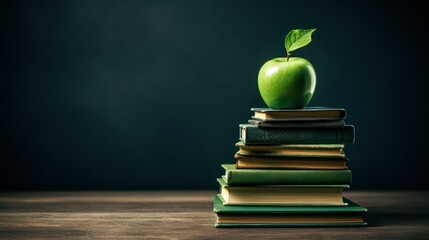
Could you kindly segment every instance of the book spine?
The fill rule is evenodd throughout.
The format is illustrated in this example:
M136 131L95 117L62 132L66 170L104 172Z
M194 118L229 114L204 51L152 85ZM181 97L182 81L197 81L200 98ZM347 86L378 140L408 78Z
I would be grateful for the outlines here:
M226 170L226 183L231 186L248 185L351 185L352 175L351 170L266 170L254 169L239 170Z
M248 124L239 124L240 131L239 132L240 140L247 144L327 144L350 143L354 142L355 136L355 131L354 126L348 125L338 128L301 128L297 129L279 128L261 128Z

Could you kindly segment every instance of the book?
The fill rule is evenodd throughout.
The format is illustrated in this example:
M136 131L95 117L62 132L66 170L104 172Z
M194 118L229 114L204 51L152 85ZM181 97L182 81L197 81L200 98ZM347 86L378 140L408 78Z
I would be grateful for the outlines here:
M342 196L343 189L349 188L349 185L265 185L243 186L230 186L221 178L216 179L220 185L220 194L222 197L224 205L265 205L288 206L345 206Z
M299 120L302 121L325 120L340 120L346 118L346 111L342 108L337 108L315 107L308 107L301 109L281 109L259 108L250 108L254 113L253 118L258 119L264 121L288 121L292 120L295 121Z
M238 206L232 206L224 205L220 195L215 195L213 212L216 214L215 226L218 227L328 227L351 226L365 226L368 224L364 221L363 216L367 211L367 209L345 198L344 201L348 206Z
M226 184L233 186L244 185L350 185L352 178L351 170L289 170L267 169L237 169L234 164L223 164L221 165L225 170L225 174Z
M335 127L344 127L346 123L342 120L336 121L284 121L268 122L256 119L250 119L249 118L248 123L257 127L266 128L314 128Z
M249 156L272 156L295 157L337 157L341 158L345 157L344 149L344 144L284 144L262 145L247 145L240 141L235 144L239 149L237 153L238 155Z
M271 156L250 156L235 154L234 158L236 159L236 169L291 169L308 169L323 170L321 169L340 170L347 169L346 164L348 160L347 158L331 158L319 157L315 158L303 157L293 157Z
M320 144L350 143L354 142L355 136L355 130L353 125L345 125L344 127L334 128L301 128L297 129L279 128L260 128L250 124L239 124L239 137L241 141L246 144Z

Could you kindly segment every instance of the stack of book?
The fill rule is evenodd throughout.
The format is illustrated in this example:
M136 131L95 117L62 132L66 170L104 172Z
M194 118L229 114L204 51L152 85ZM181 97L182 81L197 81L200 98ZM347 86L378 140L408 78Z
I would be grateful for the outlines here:
M342 196L343 190L348 189L352 178L351 171L347 169L347 160L343 150L344 144L354 142L355 134L354 126L345 124L346 110L339 108L312 108L281 110L276 110L265 108L251 108L255 115L246 124L239 124L239 136L240 140L236 145L239 149L235 156L236 164L222 164L226 174L217 180L220 185L220 193L215 196L214 205L214 211L216 215L215 227L271 227L316 226L366 226L362 216L367 210L363 207Z

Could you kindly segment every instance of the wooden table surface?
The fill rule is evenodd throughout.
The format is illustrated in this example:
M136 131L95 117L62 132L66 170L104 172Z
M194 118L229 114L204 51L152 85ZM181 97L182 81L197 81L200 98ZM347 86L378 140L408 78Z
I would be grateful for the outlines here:
M369 227L348 228L260 228L218 229L214 227L213 200L214 191L135 191L133 192L6 192L0 193L0 239L301 239L429 239L429 192L387 191L351 191L344 193L347 197L367 207L369 212L365 217Z

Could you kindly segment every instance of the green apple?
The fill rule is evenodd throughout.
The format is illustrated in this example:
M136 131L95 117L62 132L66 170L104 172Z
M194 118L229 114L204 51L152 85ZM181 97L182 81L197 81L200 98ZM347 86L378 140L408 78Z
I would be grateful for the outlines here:
M312 98L316 85L316 73L311 63L304 58L294 57L285 57L283 58L275 58L265 63L261 68L258 75L258 85L259 91L264 101L268 107L273 109L290 108L302 108L306 106Z
M303 58L295 57L291 57L291 52L308 45L312 40L312 33L317 29L296 29L289 32L285 39L286 58L276 58L268 61L260 69L258 77L258 86L261 96L268 107L273 109L292 108L303 108L308 104L312 97L316 86L316 74L314 69L310 62Z

